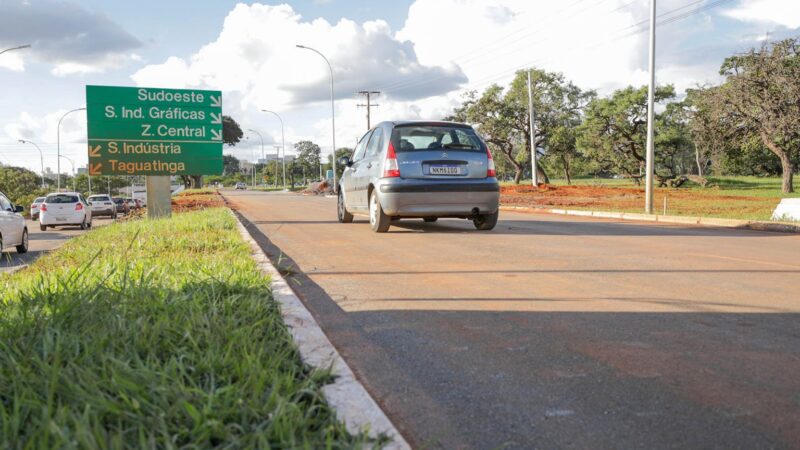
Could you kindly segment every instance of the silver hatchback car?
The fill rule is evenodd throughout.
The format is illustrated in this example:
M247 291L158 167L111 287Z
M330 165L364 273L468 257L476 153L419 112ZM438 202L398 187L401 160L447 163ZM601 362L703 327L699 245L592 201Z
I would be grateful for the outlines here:
M493 159L487 146L470 125L451 122L382 122L361 137L352 157L342 157L337 162L345 168L338 188L338 221L345 223L353 222L353 214L368 215L372 229L377 232L387 232L392 220L403 218L421 218L428 222L434 222L441 217L471 219L478 230L492 230L497 223L499 211L499 189Z

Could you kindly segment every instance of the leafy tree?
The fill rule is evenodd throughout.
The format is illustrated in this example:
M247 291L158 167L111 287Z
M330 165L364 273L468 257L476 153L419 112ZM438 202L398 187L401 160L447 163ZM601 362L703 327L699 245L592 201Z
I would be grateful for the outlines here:
M239 159L232 155L223 155L223 175L232 175L240 173L240 163Z
M638 183L643 175L646 158L647 96L647 87L638 88L628 87L617 91L607 98L598 98L591 101L586 109L584 121L577 130L577 146L583 153L597 162L601 170L621 174L634 179ZM672 86L656 87L655 101L660 102L673 98L675 94Z
M730 127L732 136L740 138L740 142L752 141L752 136L757 136L765 147L779 159L782 169L782 190L786 193L793 192L793 176L800 153L800 39L796 38L763 45L760 49L727 58L721 68L720 73L727 77L723 85L707 92L706 100L713 112L713 117L718 123Z
M243 132L239 124L233 118L229 116L223 115L222 119L223 137L223 142L230 146L235 146L240 141L243 136Z
M353 148L344 147L336 150L335 155L337 159L336 173L337 179L341 179L343 173L345 168L342 165L338 164L338 159L344 156L352 157L354 150ZM332 155L328 155L328 164L332 166L333 159Z
M321 161L320 157L321 153L320 147L316 144L307 140L303 140L294 144L294 147L297 154L296 162L301 168L305 169L307 175L312 176L320 172L319 171Z
M657 133L654 140L655 151L655 164L656 172L662 171L668 173L667 177L660 176L662 186L667 178L675 178L680 175L692 172L692 168L695 164L695 156L694 145L691 139L688 124L691 114L690 107L686 101L667 103L664 113L656 114L656 127Z
M7 195L10 201L17 205L21 205L27 207L37 196L41 196L47 193L41 186L41 177L36 173L24 168L4 166L0 168L0 190Z

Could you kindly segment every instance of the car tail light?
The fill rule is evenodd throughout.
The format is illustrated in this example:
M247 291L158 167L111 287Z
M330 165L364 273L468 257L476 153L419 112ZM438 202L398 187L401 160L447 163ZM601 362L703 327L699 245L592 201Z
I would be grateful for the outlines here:
M83 209L83 204L81 203L77 203L75 209L75 211L79 211Z
M47 211L47 207L46 204L42 203L40 207L40 211L45 212Z
M394 147L390 140L384 164L384 170L383 177L386 178L400 177L400 172Z
M487 177L496 177L496 169L491 152L490 151L487 146L487 155L488 159L487 170Z

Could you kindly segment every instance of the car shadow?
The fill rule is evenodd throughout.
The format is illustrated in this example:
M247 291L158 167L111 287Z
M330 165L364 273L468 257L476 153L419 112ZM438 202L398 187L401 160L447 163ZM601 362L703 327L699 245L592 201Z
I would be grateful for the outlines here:
M639 224L621 221L601 220L584 221L568 220L503 220L502 216L497 225L492 231L476 231L471 221L456 219L439 220L435 223L426 223L421 220L411 219L392 222L389 233L418 232L447 233L470 233L510 235L597 236L686 236L709 237L765 237L786 235L783 233L731 228L665 224Z

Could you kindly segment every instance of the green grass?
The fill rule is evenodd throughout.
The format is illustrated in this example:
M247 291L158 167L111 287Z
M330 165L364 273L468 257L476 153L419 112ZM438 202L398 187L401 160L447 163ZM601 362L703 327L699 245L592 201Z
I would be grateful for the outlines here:
M0 276L0 449L90 448L349 448L373 445L362 436L351 436L335 419L319 388L331 380L328 372L311 370L302 364L268 288L268 281L256 268L228 210L217 208L156 221L143 220L107 226L75 239L20 273Z

